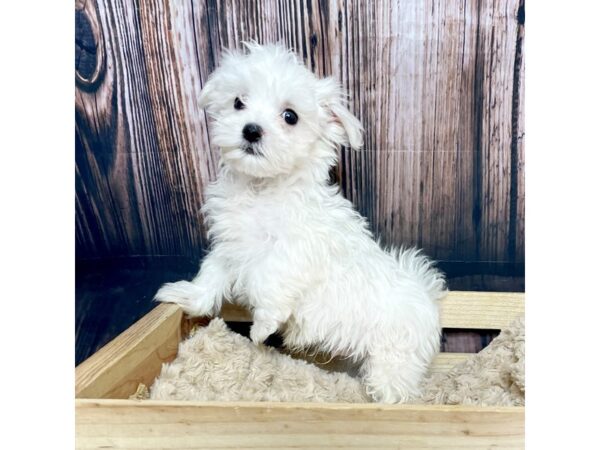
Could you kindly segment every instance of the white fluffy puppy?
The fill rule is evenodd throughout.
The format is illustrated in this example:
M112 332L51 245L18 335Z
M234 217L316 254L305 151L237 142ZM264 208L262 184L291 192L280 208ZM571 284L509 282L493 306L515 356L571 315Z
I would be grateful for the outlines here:
M444 278L415 250L383 250L373 239L365 220L328 180L329 169L337 163L337 149L341 144L358 150L363 144L361 124L347 109L339 83L330 78L318 79L288 50L280 46L248 44L246 53L231 52L225 55L220 66L212 73L198 99L210 117L212 143L221 148L222 162L218 179L208 187L202 211L206 218L212 247L194 280L165 284L156 295L157 301L178 303L188 315L198 316L218 313L223 299L246 305L254 313L250 339L259 344L278 329L282 331L286 346L309 347L352 358L361 363L360 373L368 392L375 400L388 403L405 401L418 393L418 384L439 347L440 333L437 300L445 294Z

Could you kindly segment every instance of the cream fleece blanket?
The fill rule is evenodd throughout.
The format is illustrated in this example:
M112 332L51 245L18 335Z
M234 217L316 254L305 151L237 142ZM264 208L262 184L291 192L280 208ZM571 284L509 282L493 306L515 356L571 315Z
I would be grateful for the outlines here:
M250 340L229 330L221 319L214 319L207 327L199 328L187 339L180 344L178 356L173 362L164 364L161 373L152 386L149 394L142 389L134 397L160 400L235 401L326 402L346 402L353 403L370 401L359 381L345 373L329 372L305 361L294 359L272 348L254 345ZM524 405L524 320L519 319L497 337L489 346L453 368L449 372L429 375L423 382L423 395L415 403L442 404L466 404L494 406Z

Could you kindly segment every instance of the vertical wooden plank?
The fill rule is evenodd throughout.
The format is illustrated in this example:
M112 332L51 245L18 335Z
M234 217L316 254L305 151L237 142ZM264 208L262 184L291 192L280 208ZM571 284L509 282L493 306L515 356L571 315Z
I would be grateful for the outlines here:
M353 107L364 123L367 131L365 150L360 154L345 152L342 158L345 193L371 221L375 230L386 243L420 245L437 259L449 261L476 261L519 262L509 253L510 201L517 193L511 191L512 96L518 1L423 2L378 3L376 12L362 2L349 2L347 10L342 12L344 65L339 77L354 97ZM374 23L375 33L365 32Z
M482 260L509 261L509 229L510 223L511 173L512 103L515 55L518 25L517 20L518 1L483 1L479 28L478 63L482 66L481 91L481 130L478 146L481 153L481 170L476 176L481 177L481 186L479 194L479 203L481 214L477 229L478 239L477 257Z
M441 259L460 258L452 252L455 246L449 244L455 239L456 222L454 217L464 214L465 210L460 211L452 208L457 196L457 179L453 177L446 177L445 173L455 173L457 160L461 157L462 143L457 142L457 135L460 105L460 85L461 71L447 69L458 67L463 56L463 48L465 33L460 33L463 23L463 16L458 5L446 2L433 2L431 6L419 20L427 25L424 34L418 36L427 43L423 54L416 52L413 63L417 68L420 61L423 65L423 84L421 88L420 111L422 125L421 142L414 143L406 150L420 153L420 177L417 175L418 193L402 200L405 202L418 201L418 233L416 243ZM408 126L419 118L412 117L409 121ZM462 250L467 251L467 247L463 245Z
M513 89L513 149L511 174L515 179L511 196L511 200L515 202L516 210L511 218L514 222L514 262L524 262L525 258L525 154L524 141L525 129L524 124L525 110L525 47L524 43L525 37L525 5L524 0L520 0L517 18L519 25L517 40L515 44L516 48L515 73Z
M194 74L182 73L182 68L191 67L179 58L186 53L179 43L188 44L188 40L176 39L175 32L186 29L181 25L172 27L172 17L164 2L136 5L128 1L86 3L99 18L102 45L106 48L106 70L102 82L93 89L76 89L76 122L80 145L77 150L78 198L86 199L87 212L82 206L77 210L80 224L95 222L105 247L89 246L97 254L176 254L199 255L203 246L201 222L198 213L201 203L201 189L214 174L217 159L208 151L206 126L199 111L189 111L199 90L199 82L194 82ZM82 233L90 228L81 226Z
M464 0L459 2L423 1L295 0L291 2L226 0L134 2L130 0L102 0L76 3L92 16L105 62L101 81L92 87L78 86L76 94L77 140L77 233L78 255L174 254L198 257L204 244L203 227L197 212L202 202L202 189L216 174L219 150L211 148L205 115L197 106L197 96L224 48L239 48L242 40L282 41L296 50L319 76L330 75L339 79L350 95L350 107L366 127L365 148L361 153L341 151L340 175L343 191L369 220L385 244L421 245L434 258L447 261L523 262L524 200L523 184L523 66L518 41L523 39L523 25L518 22L519 0Z

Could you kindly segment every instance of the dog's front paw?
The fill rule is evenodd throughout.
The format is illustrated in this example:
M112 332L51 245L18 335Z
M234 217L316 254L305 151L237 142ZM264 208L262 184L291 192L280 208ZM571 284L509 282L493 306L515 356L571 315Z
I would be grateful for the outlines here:
M255 321L251 327L250 332L250 337L253 342L258 345L263 343L269 336L277 331L278 327L276 323L272 323L264 321L255 322Z
M207 295L201 287L188 281L177 281L179 282L166 283L159 289L154 298L155 301L178 304L183 309L185 313L191 316L199 316L212 315L214 312L214 299Z

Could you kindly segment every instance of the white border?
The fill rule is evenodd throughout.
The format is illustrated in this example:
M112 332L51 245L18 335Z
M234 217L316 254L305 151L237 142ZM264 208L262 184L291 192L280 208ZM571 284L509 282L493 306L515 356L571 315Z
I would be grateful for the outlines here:
M598 131L600 127L598 109L600 104L598 63L600 51L599 6L594 2L544 2L527 3L525 28L526 88L525 94L526 212L527 371L526 430L527 447L533 449L590 448L597 444L598 373L592 365L597 365L598 282L600 278L598 271L600 216L600 171Z
M6 2L0 15L0 54L2 58L0 73L0 107L3 111L0 128L0 201L1 209L0 252L2 256L2 286L1 341L3 345L0 383L3 387L2 400L4 415L0 448L13 449L74 448L74 111L73 57L74 53L74 19L73 2L40 2Z

